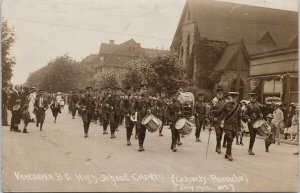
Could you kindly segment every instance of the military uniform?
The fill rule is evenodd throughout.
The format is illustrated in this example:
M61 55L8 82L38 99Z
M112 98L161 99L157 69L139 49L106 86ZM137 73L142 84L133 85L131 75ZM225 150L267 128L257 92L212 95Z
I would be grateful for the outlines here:
M211 102L210 107L211 105L210 114L212 127L214 127L215 128L217 144L216 145L216 152L221 153L221 143L223 132L223 127L220 125L222 121L223 121L221 117L222 109L224 104L224 100L223 99L219 99L215 102Z
M160 129L159 130L159 136L163 136L162 133L163 128L166 124L167 120L167 99L164 97L160 97L158 100L157 106L158 108L158 118L162 121L162 125Z
M75 119L76 112L78 107L76 106L78 106L79 98L78 94L75 92L73 92L72 96L71 94L70 104L71 108L72 118Z
M223 106L222 110L222 114L221 116L224 121L224 130L226 137L227 141L225 158L228 159L230 160L228 161L232 161L232 151L231 153L232 147L232 143L237 134L240 130L241 122L241 115L240 106L238 103L229 101L231 102L226 102ZM236 95L235 93L233 94L234 93L230 94L229 92L229 95Z
M86 95L82 98L81 98L79 102L80 108L82 112L82 117L84 129L85 137L88 137L88 134L90 123L93 117L96 105L95 101L93 97L93 96L88 93L89 94L84 94ZM87 87L87 89L90 89L92 87Z
M115 134L116 124L118 124L118 121L117 114L120 110L120 104L116 94L109 94L105 99L104 104L105 102L106 108L106 129L107 128L108 123L110 126L111 138L116 138ZM106 130L105 128L105 132Z
M125 116L125 125L126 129L127 145L131 145L130 139L132 134L132 131L135 125L135 122L132 121L131 118L132 115L135 116L135 112L138 110L134 109L134 100L132 100L133 96L129 95L128 95L123 99L122 104L122 110Z
M195 133L196 141L198 142L202 141L198 138L200 137L201 129L201 128L205 126L205 122L206 108L206 104L202 101L198 100L195 104L195 117L196 129ZM198 96L202 96L204 95L200 95Z
M247 107L243 115L248 121L248 126L250 135L249 150L249 154L251 155L255 155L252 150L255 142L255 140L257 133L257 129L255 128L253 128L253 123L259 119L263 116L261 109L261 104L258 102L250 101L250 102ZM254 93L250 94L255 97L257 95Z
M147 116L150 109L151 108L149 96L145 95L143 96L142 96L136 100L136 103L134 108L136 108L138 113L137 116L137 121L136 125L138 130L139 150L140 151L144 151L144 150L143 146L146 133L146 128L143 124L142 126L142 120Z
M180 135L178 131L175 127L176 122L178 121L181 115L180 103L177 99L176 101L174 98L172 102L168 104L167 109L167 117L168 121L170 124L171 133L172 135L171 148L174 152L177 151L176 145L177 143L180 139Z

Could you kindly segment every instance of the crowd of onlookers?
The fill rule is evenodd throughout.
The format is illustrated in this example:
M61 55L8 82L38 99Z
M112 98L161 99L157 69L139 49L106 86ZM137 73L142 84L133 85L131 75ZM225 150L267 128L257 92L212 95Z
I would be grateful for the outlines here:
M23 133L28 133L27 127L30 122L34 122L38 123L38 119L41 117L40 114L45 114L40 111L47 111L48 107L55 103L56 99L58 98L57 94L41 91L43 90L38 90L34 87L30 88L17 85L13 86L7 87L2 87L2 126L10 126L10 131L21 132L19 125L23 119L24 124ZM44 99L45 109L40 108L39 103L40 99ZM8 116L8 111L12 112L11 113L11 118L9 123ZM59 104L59 106L63 108L64 104ZM60 98L63 98L62 94Z
M283 134L285 134L284 135L283 139L287 140L296 141L298 142L298 134L299 130L298 125L298 117L299 112L298 108L296 104L290 104L282 103L284 104L277 105L273 105L269 104L265 105L265 109L263 109L263 113L267 115L267 114L272 113L274 118L273 117L273 122L277 128L281 129L279 133L278 131L278 135Z

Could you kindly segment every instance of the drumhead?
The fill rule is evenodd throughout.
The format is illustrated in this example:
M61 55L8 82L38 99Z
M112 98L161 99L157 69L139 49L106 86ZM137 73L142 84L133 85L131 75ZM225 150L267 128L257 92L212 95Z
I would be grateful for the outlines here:
M152 117L153 116L149 115L145 117L144 117L142 121L142 124L145 125L149 123L152 118Z
M175 124L175 128L178 130L182 129L186 122L186 119L184 118L182 118L178 120Z
M253 128L258 128L262 126L265 121L263 120L257 120L257 121L253 123Z

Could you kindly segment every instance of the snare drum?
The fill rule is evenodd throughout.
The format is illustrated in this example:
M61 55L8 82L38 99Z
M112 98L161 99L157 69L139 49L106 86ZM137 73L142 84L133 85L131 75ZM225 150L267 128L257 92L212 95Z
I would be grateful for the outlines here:
M147 129L148 131L152 133L158 130L162 125L162 121L157 118L153 115L149 115L145 117L144 117L142 121L142 125L144 125Z
M272 129L271 128L267 122L264 122L260 127L256 128L258 132L258 134L262 136L266 136L270 131L268 131Z
M192 123L190 123L187 119L183 118L182 118L178 120L175 125L175 129L177 129L179 133L183 135L187 135L191 133L192 129Z
M253 128L257 128L256 129L262 126L265 122L265 120L264 119L260 119L256 121L253 123Z

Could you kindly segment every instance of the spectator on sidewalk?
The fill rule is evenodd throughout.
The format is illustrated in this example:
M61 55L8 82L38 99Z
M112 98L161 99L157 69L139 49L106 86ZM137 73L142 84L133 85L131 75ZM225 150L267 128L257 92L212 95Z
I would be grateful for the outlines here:
M298 136L299 134L299 121L298 117L299 112L298 107L294 112L294 114L292 118L291 136L291 141L295 141L297 142L299 138Z
M274 106L275 109L273 113L273 124L275 125L276 131L277 144L280 145L280 134L281 130L283 127L284 116L283 113L279 107L281 105L278 103L277 102Z
M22 100L18 99L17 98L16 103L12 108L12 116L11 120L12 126L11 126L13 131L17 132L21 132L18 127L21 121L22 114L21 101Z
M289 107L288 112L287 110L286 116L284 120L285 124L285 128L284 132L285 136L285 139L290 139L291 134L292 118L294 114L295 106L291 104Z

